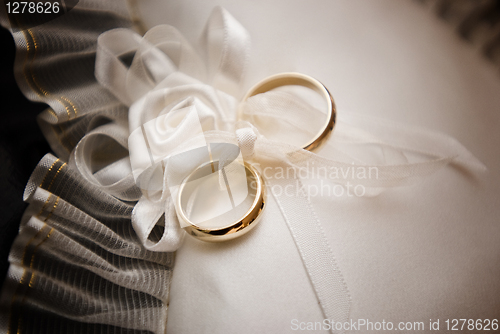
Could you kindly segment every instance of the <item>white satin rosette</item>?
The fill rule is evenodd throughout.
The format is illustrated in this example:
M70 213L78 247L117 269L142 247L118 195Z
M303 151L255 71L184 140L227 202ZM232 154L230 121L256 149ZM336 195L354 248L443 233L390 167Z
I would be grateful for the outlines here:
M241 25L222 8L216 8L208 21L200 45L204 55L200 56L175 28L165 25L154 27L142 37L128 29L110 30L99 37L96 64L96 76L99 82L129 108L129 139L121 145L128 148L131 168L127 176L113 183L115 191L124 199L139 199L132 214L132 225L146 249L156 251L174 251L180 247L184 233L177 219L174 200L177 195L174 187L182 178L178 167L168 163L170 157L215 143L227 143L240 146L240 158L258 167L271 191L293 237L325 318L346 321L349 317L350 299L348 290L311 202L311 197L320 195L311 184L318 183L334 192L354 191L355 196L374 196L385 188L410 184L450 163L475 171L484 170L484 166L455 140L443 135L341 111L333 135L317 153L306 151L293 144L297 140L284 140L275 133L292 134L295 139L308 139L317 132L325 115L297 96L282 91L272 91L255 96L240 104L242 80L250 46L249 35ZM148 237L160 220L164 224L163 237L153 242ZM186 161L186 171L196 167L201 161ZM78 147L75 155L78 162Z

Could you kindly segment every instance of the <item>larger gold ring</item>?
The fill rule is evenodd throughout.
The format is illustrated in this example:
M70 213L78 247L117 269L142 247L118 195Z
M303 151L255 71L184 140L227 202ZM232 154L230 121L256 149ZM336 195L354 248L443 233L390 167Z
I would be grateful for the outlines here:
M312 151L321 145L326 140L332 132L335 125L336 117L336 109L333 97L331 95L326 87L319 81L309 76L298 73L288 72L290 73L280 73L266 78L252 87L247 93L243 99L245 101L252 96L263 93L278 87L290 85L299 85L313 90L320 94L327 102L327 119L324 126L312 140L303 146L303 149Z
M181 184L177 198L178 216L186 226L184 229L188 234L203 241L212 242L220 242L230 240L238 237L248 232L257 225L266 204L266 195L265 186L262 177L252 165L244 163L245 170L252 174L255 181L255 197L251 206L245 214L236 221L221 228L212 229L202 228L189 220L183 207L182 197L185 186L190 179L195 176L197 172L210 173L218 170L218 161L212 161L204 164L193 171ZM214 164L217 165L214 169Z

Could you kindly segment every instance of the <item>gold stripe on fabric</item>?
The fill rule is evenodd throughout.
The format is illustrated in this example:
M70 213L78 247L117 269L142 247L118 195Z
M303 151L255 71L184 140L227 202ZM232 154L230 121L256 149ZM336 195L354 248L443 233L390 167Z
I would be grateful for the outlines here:
M60 172L63 168L64 167L68 164L66 162L62 164L57 171L47 189L49 192L56 178Z
M21 258L21 263L23 266L26 262L26 255L29 245L41 234L43 230L47 225L45 223L40 230L29 240L24 249L23 254ZM36 217L39 218L45 209L50 200L53 195L54 194L50 193L40 211L37 215ZM46 218L45 220L44 218L44 222L48 219Z
M29 35L32 39L33 47L34 51L30 45L30 39L24 30L21 31L25 40L27 49L26 56L23 66L23 73L25 80L29 87L37 96L42 97L44 96L39 92L43 92L45 96L49 97L50 94L41 87L37 82L34 74L33 67L33 63L36 57L37 48L37 44L34 35L31 30L27 29ZM71 152L72 148L68 148L66 143L64 143L56 133L56 136L59 141L68 152ZM64 106L68 115L68 120L70 119L70 115L68 107L60 100L56 99ZM52 113L56 118L57 122L59 122L59 118L56 113L52 109ZM59 127L64 136L63 128L59 125ZM32 83L28 75L28 71L31 75ZM31 52L33 55L31 60L29 60L30 56ZM29 71L28 70L28 62L29 64ZM76 111L75 116L76 118Z
M57 122L59 119L57 115L51 108L47 108L47 111L56 118Z
M43 95L47 96L51 95L46 90L41 87L37 81L33 70L33 63L35 59L37 54L38 47L35 37L34 39L34 35L30 29L27 29L27 31L31 37L33 44L34 49L33 54L33 56L30 61L29 66L30 72L33 82L37 87L37 88Z
M73 110L74 114L74 118L77 118L78 110L77 108L70 100L63 96L59 97L69 103Z
M36 58L39 46L36 39L34 34L31 29L26 29L29 35L29 38L23 29L22 31L23 35L26 41L27 49L27 54L25 62L23 68L23 73L28 84L33 91L40 97L44 96L49 98L53 98L63 105L66 110L68 116L68 120L72 119L71 118L71 114L70 107L73 111L74 115L73 118L77 118L77 109L73 102L69 99L63 96L59 98L55 97L45 89L42 86L38 81L34 73L33 64ZM30 51L32 51L32 56L29 62L29 69L28 66L28 60L30 57ZM32 83L30 81L28 77L28 68ZM33 50L30 46L30 37L32 42ZM67 102L71 106L68 107Z
M46 227L48 227L48 225L44 224L40 230L30 239L26 245L25 250L24 248L23 254L21 260L21 264L24 266L26 263L26 255L29 247L33 242L36 239L40 236ZM21 283L23 283L23 278L21 278Z
M24 30L22 30L22 33L25 39L26 43L27 52L26 53L26 57L23 66L23 74L27 83L30 87L32 91L38 95L40 97L42 96L32 85L28 77L27 70L27 66L31 48L30 49L30 44L28 40L28 38Z
M8 329L7 334L12 333L12 325L15 317L12 311L16 299L21 293L21 287L27 285L24 283L29 282L26 289L33 288L36 276L34 268L35 257L40 246L49 239L54 230L53 226L46 235L35 247L32 254L29 265L30 271L25 268L18 286L11 300L11 305ZM29 240L25 247L21 264L26 267L25 258L26 252L33 242L35 240L50 226L47 223L53 213L57 207L60 199L59 195L55 201L50 211L50 212L44 220L44 224L40 230ZM25 302L28 290L25 290L21 301L17 309L18 317L16 333L21 333L22 329L22 317L21 310ZM29 271L31 272L31 276L29 280L27 280ZM47 204L52 194L50 194L45 204Z
M47 198L39 213L38 212L37 217L41 217L40 216L43 212L45 209L45 208L49 202L53 194L51 193L50 192L48 197L47 195Z
M31 37L33 43L34 49L33 56L31 60L30 61L30 67L29 65L30 72L33 82L39 90L41 92L47 97L50 97L50 93L44 89L42 87L38 82L34 73L33 66L34 61L36 57L38 49L38 45L33 33L30 29L26 29ZM68 121L70 118L70 112L68 107L60 100L56 98L65 108L68 116Z
M25 252L23 258L22 265L26 267L27 263L25 260L25 254L30 244L41 234L43 233L41 232L50 226L46 224L48 223L47 222L50 218L57 207L60 199L59 195L54 202L50 211L43 221L45 223L44 224L40 230L27 244L25 248ZM37 245L33 251L30 262L30 268L32 268L35 254L37 249L44 241L43 241ZM46 202L50 199L51 196L49 196ZM50 231L49 234L51 233Z
M33 69L33 63L36 57L38 46L36 39L33 33L30 29L21 29L21 31L25 40L27 49L25 61L23 65L23 74L27 83L30 87L32 91L40 97L42 97L41 91L45 96L50 96L50 93L42 88L41 86L36 80ZM28 32L32 40L34 49L33 56L29 63L30 67L30 71L33 82L37 87L35 88L28 78L27 72L27 68L30 51L31 50L28 36L26 35L25 30ZM75 114L75 119L77 115L77 110L75 105L68 99L64 97L60 97L69 102L73 109ZM69 110L66 105L60 100L56 98L65 108L68 114L68 121L70 118ZM22 26L16 18L16 22L17 22L20 28L24 28ZM59 119L57 115L55 119Z
M44 222L48 221L52 215L54 211L57 207L60 199L60 197L57 197L57 198L54 204L52 209L44 220Z
M45 181L47 176L51 171L52 169L59 160L60 162L60 160L58 157L52 164L44 176L44 177L41 183L40 182L40 187L42 187Z
M30 267L32 274L31 273L31 278L29 282L29 287L32 288L34 284L35 276L35 272L33 269L34 262L36 253L38 249L45 241L49 239L50 235L53 233L54 229L55 228L51 228L51 229L44 239L35 247L30 263ZM53 213L51 212L48 217Z

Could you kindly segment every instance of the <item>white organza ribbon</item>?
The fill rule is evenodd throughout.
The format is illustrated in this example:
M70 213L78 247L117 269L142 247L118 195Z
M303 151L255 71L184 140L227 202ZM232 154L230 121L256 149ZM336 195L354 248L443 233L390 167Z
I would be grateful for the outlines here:
M325 115L290 93L273 91L255 96L239 105L237 99L248 55L250 41L247 31L222 8L216 8L208 21L201 43L205 51L204 58L200 57L176 29L165 25L154 27L142 37L127 29L110 30L99 37L96 63L96 76L99 82L116 96L125 105L129 106L128 142L124 143L123 124L120 129L110 126L111 133L121 133L111 138L129 150L130 168L122 180L113 179L108 185L116 197L130 200L137 194L129 187L132 178L142 193L132 215L133 227L147 249L157 251L174 251L180 246L184 233L179 225L172 198L176 195L172 180L179 167L171 163L170 157L191 150L205 148L214 143L231 143L239 146L242 158L258 167L275 197L293 237L326 318L345 321L349 318L350 304L349 293L311 202L311 195L305 186L309 179L320 178L326 185L343 187L361 186L365 195L374 195L386 188L408 184L429 174L449 163L457 164L472 171L483 170L484 166L456 141L446 136L362 116L340 112L334 133L317 154L302 149L286 140L271 139L274 131L290 133L297 138L310 138L320 128ZM116 173L105 171L91 172L84 151L88 145L95 145L87 139L81 142L74 155L75 163L89 179L99 182ZM154 242L147 238L157 223L164 225L163 238ZM278 177L278 171L295 171L290 177ZM196 161L186 161L185 169L189 170ZM241 121L235 122L238 107ZM122 163L127 159L115 163L117 170ZM314 170L327 171L319 175ZM126 62L132 57L129 67Z

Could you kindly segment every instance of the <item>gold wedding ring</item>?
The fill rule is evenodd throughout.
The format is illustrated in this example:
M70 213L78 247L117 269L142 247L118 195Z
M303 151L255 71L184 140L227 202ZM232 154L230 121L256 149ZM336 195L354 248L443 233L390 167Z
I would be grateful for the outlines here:
M244 163L246 173L251 175L255 182L255 197L250 207L242 217L235 222L219 228L204 228L199 226L188 219L188 216L184 207L185 206L183 196L186 185L191 179L198 177L200 173L205 174L213 173L218 171L218 161L211 161L202 165L192 172L189 176L185 178L179 189L179 196L177 197L178 217L187 226L183 228L188 234L203 241L212 242L218 242L230 240L238 237L248 232L257 224L261 217L261 214L265 207L266 201L266 195L264 183L262 178L256 169L250 164ZM214 169L214 163L216 166Z
M243 99L245 101L252 96L262 93L264 93L278 87L290 85L299 85L313 90L320 94L327 102L327 119L323 127L313 139L302 147L304 150L312 151L321 145L326 140L332 132L335 125L336 117L336 109L333 97L331 95L326 87L317 80L309 76L299 73L287 72L289 73L280 73L266 78L252 87L247 93Z
M254 179L255 188L255 195L249 209L239 218L233 222L221 227L207 227L207 221L196 223L190 220L185 208L187 206L189 195L184 199L184 195L187 183L204 175L214 173L219 170L219 161L211 161L203 164L186 177L180 186L176 206L181 225L185 225L184 230L190 235L201 240L211 242L218 242L230 240L238 237L250 231L258 222L265 207L266 202L265 198L266 194L264 181L256 169L252 165L245 163L244 164L248 187L248 176ZM269 77L258 83L249 90L243 99L245 101L252 96L269 91L278 87L290 85L299 85L313 90L321 95L327 102L327 119L324 126L313 139L303 146L303 149L311 151L320 146L329 136L332 132L335 125L336 117L336 110L334 100L325 86L315 79L309 76L298 73L281 73ZM217 220L221 219L221 216L214 218Z

